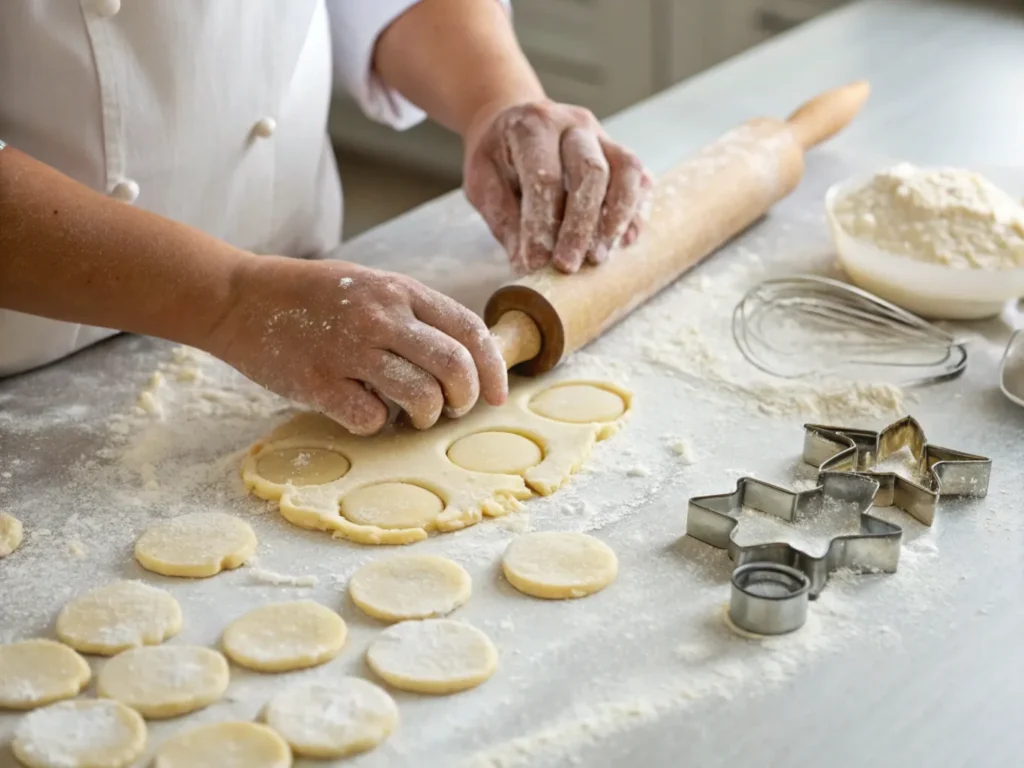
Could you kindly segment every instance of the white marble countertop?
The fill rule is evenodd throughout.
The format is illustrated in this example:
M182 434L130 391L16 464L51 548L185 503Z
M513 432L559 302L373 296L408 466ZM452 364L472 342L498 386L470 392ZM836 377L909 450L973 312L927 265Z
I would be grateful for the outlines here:
M766 389L783 406L768 414L755 407L744 368L732 366L727 316L742 287L765 273L827 268L832 258L820 202L827 185L893 159L989 167L1017 195L1024 192L1024 16L975 4L881 0L857 4L735 59L610 121L611 134L635 147L656 172L735 125L759 113L781 116L818 91L864 76L873 82L875 95L853 127L809 157L806 180L766 220L589 348L558 375L596 375L620 380L637 393L635 413L624 431L596 450L590 469L553 497L529 501L524 514L414 545L463 562L474 578L474 598L455 615L483 628L499 647L501 666L493 679L474 691L443 699L397 694L402 724L387 746L344 764L358 766L819 766L1009 766L1024 754L1024 644L1024 412L1001 397L996 386L997 359L1017 313L960 329L974 337L969 372L955 382L909 394L904 405L937 444L993 457L991 492L985 501L943 503L935 526L927 530L896 510L885 514L905 527L904 551L897 575L835 579L812 607L808 625L792 636L761 642L736 638L719 621L731 567L725 555L683 537L687 496L731 490L738 475L806 485L810 476L799 463L802 423L834 415L820 403ZM338 609L350 625L350 639L341 657L323 668L284 677L233 671L229 699L194 715L150 727L152 746L190 723L253 716L285 680L340 674L367 675L361 652L381 628L350 605L340 588L358 564L387 553L293 528L240 490L237 453L280 420L279 404L234 379L219 364L203 362L208 381L192 388L167 379L162 420L131 409L154 369L171 356L169 344L122 337L38 372L0 383L0 506L25 522L24 548L0 563L0 642L51 633L54 614L75 593L117 577L141 578L172 591L182 603L186 625L178 642L215 643L228 620L263 602L310 596ZM349 244L340 256L412 273L477 308L506 276L503 261L481 224L457 195L438 200ZM200 582L146 575L131 559L131 543L151 520L210 507L233 511L250 519L260 539L259 568L320 579L311 590L269 585L247 567ZM526 528L588 530L612 545L620 559L620 577L603 593L569 604L521 597L497 576L497 560L507 541ZM682 348L727 358L724 376L670 351ZM880 427L891 415L854 403L851 426ZM0 767L15 764L4 744L19 716L0 714ZM692 445L698 461L685 466L666 445L677 436ZM704 339L696 348L678 345L690 328Z

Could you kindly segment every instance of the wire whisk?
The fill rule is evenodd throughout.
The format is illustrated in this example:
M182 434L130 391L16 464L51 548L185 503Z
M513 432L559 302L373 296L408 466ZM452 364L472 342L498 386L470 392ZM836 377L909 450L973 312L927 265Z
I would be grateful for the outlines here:
M746 293L734 310L732 328L735 343L745 358L762 371L781 378L794 379L823 375L883 373L902 386L922 385L954 379L967 368L967 343L913 314L870 293L837 280L813 275L798 275L763 281Z

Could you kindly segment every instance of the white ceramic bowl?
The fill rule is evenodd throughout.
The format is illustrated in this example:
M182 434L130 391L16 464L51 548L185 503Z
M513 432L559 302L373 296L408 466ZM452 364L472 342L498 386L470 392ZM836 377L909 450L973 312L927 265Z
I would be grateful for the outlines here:
M833 186L827 191L825 200L828 223L841 265L856 285L920 316L932 319L980 319L997 315L1008 300L1024 296L1024 268L998 270L958 269L917 260L907 256L883 250L848 233L840 223L835 213L835 204L846 195L870 182L871 176L850 179Z

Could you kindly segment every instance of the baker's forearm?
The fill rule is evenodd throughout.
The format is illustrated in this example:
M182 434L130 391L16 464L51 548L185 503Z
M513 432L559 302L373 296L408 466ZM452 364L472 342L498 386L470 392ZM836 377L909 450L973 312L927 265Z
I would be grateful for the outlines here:
M103 196L9 146L0 153L0 307L57 319L153 335L200 347L229 305L233 270L246 253L189 227Z
M422 0L389 26L377 42L374 61L375 69L384 82L428 113L435 120L463 135L481 113L544 98L544 91L518 45L507 15L498 0Z

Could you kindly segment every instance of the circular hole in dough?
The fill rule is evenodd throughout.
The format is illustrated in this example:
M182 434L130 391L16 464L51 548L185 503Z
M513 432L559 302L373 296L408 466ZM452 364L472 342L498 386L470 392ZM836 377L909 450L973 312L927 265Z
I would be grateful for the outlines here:
M613 422L626 412L626 403L620 395L608 389L594 384L579 383L556 386L543 391L532 398L529 405L530 409L539 415L558 421L573 423Z
M66 645L47 639L33 639L0 646L0 709L25 710L77 695L88 682L91 676L90 667L80 655Z
M540 463L543 457L543 452L536 442L520 434L504 431L487 431L466 436L454 442L449 449L447 454L449 459L458 466L471 471L498 474L520 474L527 469Z
M241 666L264 672L283 672L315 666L326 662L337 656L344 644L347 632L346 625L339 615L320 604L309 600L269 604L254 609L232 622L223 633L223 647L228 657Z
M152 768L289 768L292 764L292 756L288 746L282 738L267 726L253 722L230 721L202 725L180 732L169 739L157 750Z
M274 696L268 703L265 713L266 723L286 740L296 754L306 757L324 759L345 757L372 749L381 743L393 732L398 720L398 709L390 695L376 685L358 678L346 677L334 682L314 681L292 685Z
M612 549L594 537L578 532L536 532L522 535L513 540L506 549L502 559L503 571L508 581L519 591L532 596L549 599L579 598L601 590L612 582L617 574L617 558Z
M78 700L56 703L28 714L17 727L12 744L13 752L19 761L30 768L127 768L143 753L147 738L146 726L140 715L119 702L108 700Z
M224 569L234 569L245 563L256 549L257 540L250 526L240 518L223 513L196 513L182 516L150 527L138 539L135 546L135 557L144 568L161 575L199 578L212 576Z
M478 629L462 622L446 619L427 619L420 621L408 621L397 624L381 632L367 650L366 659L373 671L389 684L397 689L420 693L439 694L455 693L475 687L488 679L496 669L498 658L497 651L487 636Z
M319 485L332 482L344 476L350 468L350 462L342 455L334 451L318 448L286 448L272 451L261 455L257 462L257 473L267 481L279 484L291 483L297 486Z
M179 604L169 593L138 581L117 581L97 588L75 598L62 608L56 620L56 634L60 640L81 652L103 655L113 655L129 648L158 644L179 632L182 624L182 616Z
M433 493L417 485L399 482L389 482L360 488L349 493L341 500L341 514L353 523L389 529L420 528L430 529L445 506L443 500Z
M173 717L200 709L221 699L229 684L229 669L226 659L219 653L206 647L170 645L129 650L111 659L100 672L97 682L97 696L118 700L150 719Z
M471 577L460 565L446 558L432 555L399 555L390 558L374 561L358 569L349 582L349 593L354 603L365 613L374 618L392 622L446 615L465 603L471 595L472 585Z

